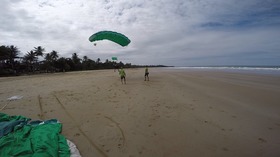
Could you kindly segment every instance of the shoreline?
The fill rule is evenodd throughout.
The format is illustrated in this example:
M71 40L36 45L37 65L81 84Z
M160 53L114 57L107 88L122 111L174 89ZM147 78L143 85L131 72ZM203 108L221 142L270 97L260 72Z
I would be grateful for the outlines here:
M202 66L194 67L196 66L192 67L166 67L166 69L183 70L203 71L213 71L222 72L237 73L248 74L252 74L267 75L280 76L280 66L205 66L207 67Z

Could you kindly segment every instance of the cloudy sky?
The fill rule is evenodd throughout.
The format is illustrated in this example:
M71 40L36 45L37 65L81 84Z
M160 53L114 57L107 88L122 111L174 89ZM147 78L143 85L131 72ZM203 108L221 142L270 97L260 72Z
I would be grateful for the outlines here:
M38 46L44 47L47 53L53 50L58 51L60 57L69 57L76 52L81 59L84 55L95 60L99 58L103 61L116 55L121 62L136 64L158 64L178 66L236 65L280 65L280 0L1 0L0 11L0 45L14 45L18 47L22 56L27 52ZM132 42L125 47L109 41L99 41L95 47L88 39L92 34L103 30L109 30L119 32L126 35Z

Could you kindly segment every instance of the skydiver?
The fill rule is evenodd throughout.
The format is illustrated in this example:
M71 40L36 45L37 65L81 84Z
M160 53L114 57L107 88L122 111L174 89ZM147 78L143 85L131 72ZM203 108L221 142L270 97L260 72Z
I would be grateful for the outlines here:
M145 72L145 76L144 74L145 80L143 81L146 81L146 77L148 82L149 80L149 75L148 77L149 73L148 68L146 65Z
M121 81L123 85L123 82L126 84L126 78L125 78L126 77L126 74L122 66L121 69L119 70L119 74L121 78ZM124 80L124 81L123 81Z

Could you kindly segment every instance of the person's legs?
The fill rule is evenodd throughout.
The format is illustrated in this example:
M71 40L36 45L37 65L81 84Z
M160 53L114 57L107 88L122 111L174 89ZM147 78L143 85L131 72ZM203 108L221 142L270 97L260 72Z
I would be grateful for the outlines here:
M145 80L144 81L148 80L149 82L149 76L148 75L150 74L145 73Z

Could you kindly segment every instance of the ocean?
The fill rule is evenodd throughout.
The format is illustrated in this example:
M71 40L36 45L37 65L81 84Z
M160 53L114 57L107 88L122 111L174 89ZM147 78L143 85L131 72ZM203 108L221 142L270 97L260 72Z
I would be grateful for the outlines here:
M210 70L217 71L230 72L254 74L260 74L271 75L275 75L280 76L280 66L190 66L188 67L168 67L168 69L175 69L180 70L178 69L185 70L193 70L208 71L212 71Z

